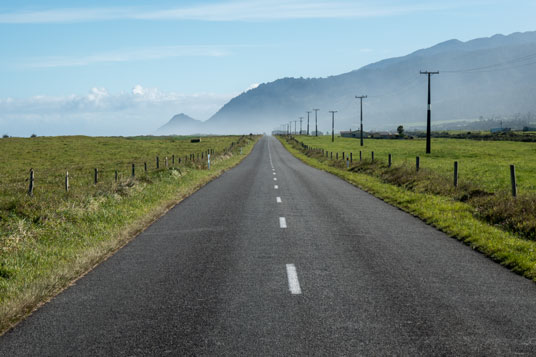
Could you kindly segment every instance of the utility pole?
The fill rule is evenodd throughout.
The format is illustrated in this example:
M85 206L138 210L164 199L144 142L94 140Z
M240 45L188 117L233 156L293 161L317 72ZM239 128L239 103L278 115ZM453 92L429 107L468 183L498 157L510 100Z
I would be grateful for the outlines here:
M338 111L329 111L332 115L332 142L334 142L334 114Z
M317 119L317 111L318 113L319 109L313 109L315 112L315 136L318 136Z
M354 97L360 99L360 146L362 146L364 145L363 140L363 109L362 102L363 104L363 99L368 97L365 95L361 95L363 96L356 96Z
M294 134L297 135L297 120L294 121L295 125L295 129Z
M292 133L292 129L291 131L292 127L292 121L290 121L289 124L289 135L293 134Z
M421 71L420 74L426 74L428 77L428 97L427 118L427 124L426 145L426 152L427 154L431 153L431 75L438 74L439 74L439 71L433 72L425 71Z
M309 111L305 112L307 113L307 136L309 136L309 116L311 112Z
M300 130L299 135L303 134L302 133L302 123L303 117L299 117L300 121Z

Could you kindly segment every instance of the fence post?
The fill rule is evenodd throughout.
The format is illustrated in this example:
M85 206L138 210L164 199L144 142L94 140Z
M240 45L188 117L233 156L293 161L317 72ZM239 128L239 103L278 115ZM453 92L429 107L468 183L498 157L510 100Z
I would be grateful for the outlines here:
M345 152L342 152L342 159L344 160L346 156L345 157Z
M29 196L33 196L34 184L34 171L32 167L30 170L29 187L28 194Z
M516 197L517 195L517 187L516 178L515 167L514 165L510 165L510 173L511 179L512 193L513 197Z
M98 182L98 168L95 168L94 171L94 184L96 185Z
M350 161L352 164L353 160L353 154L351 151L350 156Z
M416 171L419 171L420 165L420 158L418 155L416 158Z
M175 155L172 155L172 165L175 165Z
M146 174L147 172L147 164L148 163L144 162L144 170Z
M115 170L115 182L119 181L118 180L118 172L119 171Z
M67 170L65 178L65 189L67 193L69 190L69 174Z
M458 161L455 161L454 164L454 187L457 187L458 185Z
M371 154L371 163L375 162L374 161L374 151L372 151Z
M333 154L334 153L330 152L330 157L331 161L333 158Z
M362 160L362 151L360 151L359 154L359 159L361 163Z
M392 165L392 156L389 152L388 157L388 167L390 168Z
M132 163L132 177L135 177L135 165L136 164Z
M156 169L159 169L159 158L160 157L156 156Z

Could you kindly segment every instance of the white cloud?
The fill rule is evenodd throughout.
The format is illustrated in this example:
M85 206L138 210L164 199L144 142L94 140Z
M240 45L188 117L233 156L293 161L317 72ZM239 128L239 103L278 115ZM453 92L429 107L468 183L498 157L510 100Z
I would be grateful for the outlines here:
M114 94L109 93L105 88L93 88L85 95L69 95L56 97L50 96L38 96L22 99L5 98L0 100L0 126L4 132L10 135L27 136L34 132L39 135L70 135L75 134L98 135L129 135L154 133L160 126L164 124L175 114L183 112L197 119L206 120L235 95L206 93L192 94L185 94L161 91L156 88L145 88L138 84L133 87L131 91Z
M76 66L83 66L100 63L110 63L151 60L168 58L192 56L201 57L217 57L229 55L231 47L244 47L242 46L221 46L199 45L185 45L183 46L167 46L143 48L131 49L120 49L115 51L79 56L68 56L40 57L31 59L17 64L17 66L25 68L75 67Z
M467 6L474 2L460 1L447 3L440 1L430 1L416 0L400 5L395 1L359 1L295 0L279 0L273 1L261 0L251 1L229 1L221 3L216 3L151 10L145 7L74 8L5 13L0 13L0 23L9 24L40 23L65 23L122 20L188 20L211 21L263 21L293 19L332 18L366 18L402 15L409 13L434 11Z

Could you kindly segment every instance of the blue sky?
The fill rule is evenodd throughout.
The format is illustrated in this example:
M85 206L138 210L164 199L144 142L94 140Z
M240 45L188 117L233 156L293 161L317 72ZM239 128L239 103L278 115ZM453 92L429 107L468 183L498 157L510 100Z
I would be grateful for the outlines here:
M84 134L95 135L147 133L165 123L174 113L185 112L199 119L206 119L231 98L254 85L284 77L321 77L343 73L385 58L404 55L452 38L463 40L535 29L536 1L530 0L507 1L485 0L437 0L333 1L302 0L202 1L30 1L0 1L0 77L0 129L9 134L26 136L36 131L45 134Z

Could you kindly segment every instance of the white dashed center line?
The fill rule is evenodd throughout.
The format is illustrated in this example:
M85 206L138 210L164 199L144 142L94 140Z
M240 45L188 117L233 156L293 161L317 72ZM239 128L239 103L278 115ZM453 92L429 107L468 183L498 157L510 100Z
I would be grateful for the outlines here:
M274 177L273 180L276 181L277 181L277 178Z
M296 268L294 264L287 264L286 266L288 281L289 289L292 295L302 294L297 274Z
M275 171L274 173L273 171L273 175L276 175Z
M287 228L286 220L285 217L281 217L279 218L280 224L280 228Z
M278 189L278 185L274 185L274 189Z
M276 201L277 203L281 203L282 202L280 197L276 197Z

